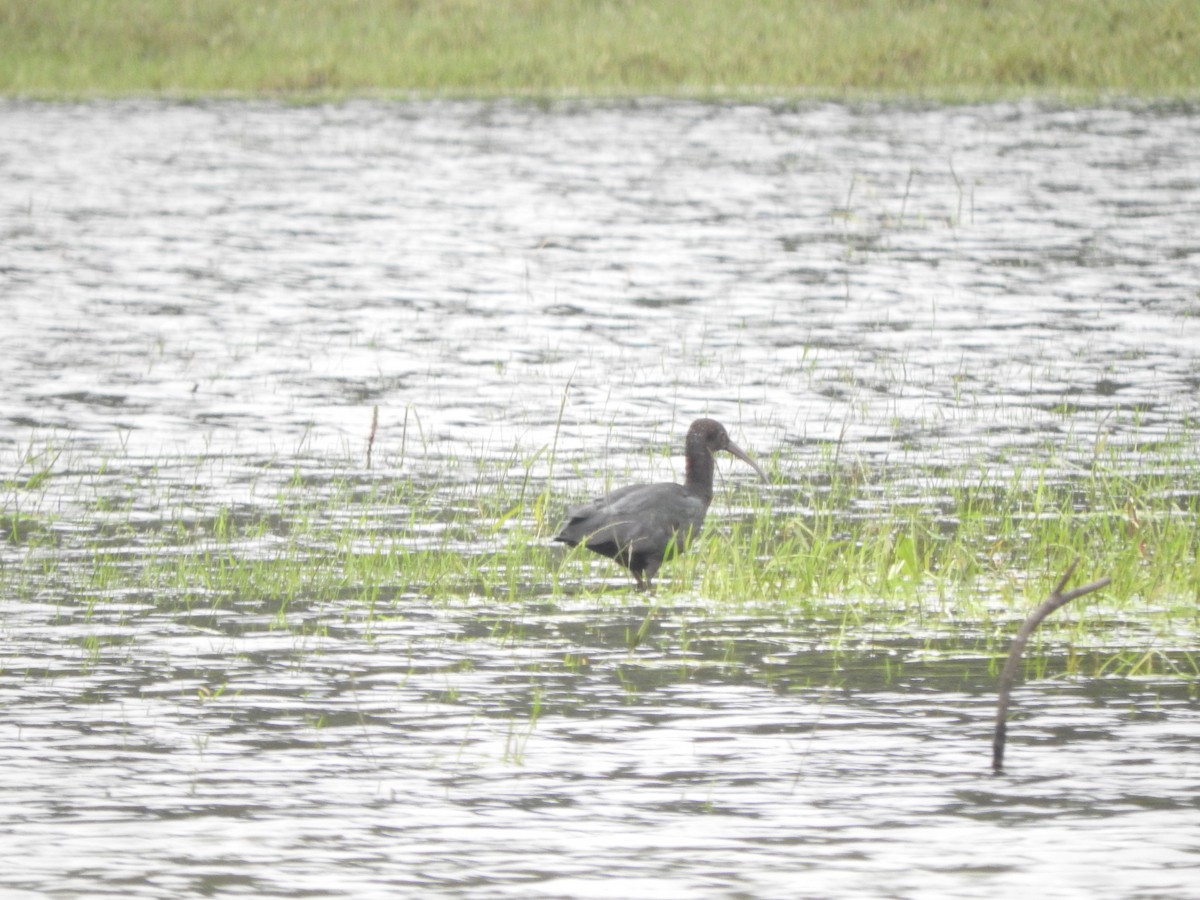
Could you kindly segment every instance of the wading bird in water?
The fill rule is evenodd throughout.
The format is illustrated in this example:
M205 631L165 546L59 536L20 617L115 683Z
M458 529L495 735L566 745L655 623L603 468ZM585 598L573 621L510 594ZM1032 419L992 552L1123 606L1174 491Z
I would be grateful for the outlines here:
M641 484L621 488L591 502L568 509L566 523L552 540L573 546L582 544L590 550L613 559L630 570L636 580L638 590L653 589L653 579L664 561L684 551L692 538L699 534L713 496L714 451L724 450L750 465L764 481L769 481L764 472L747 454L731 441L725 428L715 420L703 418L693 422L688 430L685 447L685 481L683 485L672 483Z

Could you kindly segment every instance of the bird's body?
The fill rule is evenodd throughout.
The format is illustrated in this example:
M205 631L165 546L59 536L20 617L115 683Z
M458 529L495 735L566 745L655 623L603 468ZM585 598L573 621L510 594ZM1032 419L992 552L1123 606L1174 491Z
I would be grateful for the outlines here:
M766 481L765 473L731 440L723 426L712 419L699 419L692 423L687 436L685 484L665 483L635 485L621 488L591 502L569 509L566 522L553 540L573 546L582 544L590 550L613 559L631 571L640 590L652 586L653 579L664 561L684 551L693 537L699 534L713 496L714 450L725 450L746 462Z

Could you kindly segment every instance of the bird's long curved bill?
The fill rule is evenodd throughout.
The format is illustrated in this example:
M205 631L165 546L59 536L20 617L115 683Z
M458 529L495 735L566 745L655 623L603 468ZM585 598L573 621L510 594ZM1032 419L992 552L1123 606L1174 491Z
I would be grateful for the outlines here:
M731 441L724 448L730 453L752 467L764 482L769 482L769 478L754 460L744 451Z

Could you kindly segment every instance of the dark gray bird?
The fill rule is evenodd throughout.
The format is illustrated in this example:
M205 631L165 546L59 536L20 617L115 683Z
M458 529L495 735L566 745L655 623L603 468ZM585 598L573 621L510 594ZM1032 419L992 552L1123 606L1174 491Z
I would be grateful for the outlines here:
M704 418L693 421L687 433L685 449L685 484L671 483L642 484L621 488L591 502L568 510L566 523L552 540L574 546L582 543L590 550L613 559L630 570L636 580L638 590L652 589L654 577L664 561L684 551L692 538L699 534L713 496L714 452L723 449L750 465L764 481L768 480L764 472L747 454L731 441L724 427L715 420Z

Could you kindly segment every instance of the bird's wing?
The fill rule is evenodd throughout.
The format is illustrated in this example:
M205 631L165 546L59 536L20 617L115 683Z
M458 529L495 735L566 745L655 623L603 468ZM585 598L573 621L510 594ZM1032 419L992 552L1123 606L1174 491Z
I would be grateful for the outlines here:
M555 537L555 541L561 541L573 545L590 540L600 528L615 521L608 513L628 495L648 486L634 485L618 489L588 502L568 509L566 521ZM621 509L617 515L623 517L628 514L628 510Z
M633 551L660 552L676 539L677 534L697 531L704 520L705 506L699 499L687 493L681 485L666 483L653 485L640 485L619 489L602 498L569 511L567 524L560 533L560 538L591 545L611 543Z

